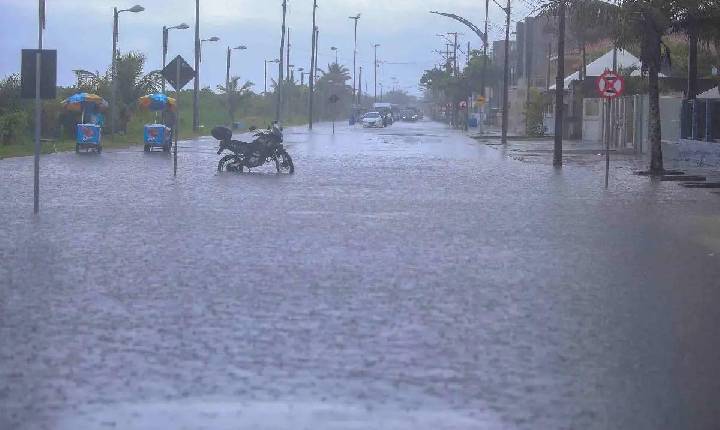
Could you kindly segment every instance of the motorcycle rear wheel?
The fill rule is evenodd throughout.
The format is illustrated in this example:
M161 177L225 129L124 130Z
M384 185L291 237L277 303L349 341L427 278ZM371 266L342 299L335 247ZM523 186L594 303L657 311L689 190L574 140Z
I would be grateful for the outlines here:
M278 173L294 174L294 166L291 156L284 150L279 151L275 159L276 168Z
M243 172L243 166L241 162L236 155L232 154L231 155L227 155L220 160L218 164L218 172L227 171L234 171ZM238 167L230 167L231 164L237 164Z

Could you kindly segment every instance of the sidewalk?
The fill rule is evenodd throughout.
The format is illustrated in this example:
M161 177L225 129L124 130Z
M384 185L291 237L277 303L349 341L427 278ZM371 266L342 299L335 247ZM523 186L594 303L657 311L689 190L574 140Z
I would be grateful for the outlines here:
M502 151L505 156L519 161L551 165L553 161L554 145L553 137L536 139L525 137L520 138L508 136L508 143L503 146L494 130L487 135L470 135L479 142L495 149ZM606 150L602 145L585 143L575 140L563 140L563 163L567 164L588 166L598 164L604 164ZM720 182L720 169L709 163L703 165L690 162L678 157L663 144L664 163L666 169L683 171L688 175L697 175L706 177L707 182ZM649 154L643 153L637 153L631 148L611 149L610 154L612 168L630 169L634 171L646 170L649 163Z

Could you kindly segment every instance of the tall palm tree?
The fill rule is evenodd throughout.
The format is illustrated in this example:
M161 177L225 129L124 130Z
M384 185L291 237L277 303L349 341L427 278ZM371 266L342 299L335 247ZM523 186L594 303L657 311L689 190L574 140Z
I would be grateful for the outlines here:
M217 86L218 91L226 95L223 102L228 110L228 114L231 126L235 121L237 111L244 100L248 99L251 93L251 89L255 84L247 80L244 84L240 84L241 79L239 76L235 76L230 79L227 87L220 85Z
M674 4L672 30L688 35L688 67L687 100L696 98L698 90L697 82L698 78L698 47L701 42L707 44L720 42L720 0L676 0Z
M328 65L327 72L320 69L322 75L321 79L324 78L330 79L335 82L344 83L351 79L349 70L345 67L337 63L333 63Z
M116 63L116 68L117 90L118 98L116 102L119 108L118 112L121 129L125 131L130 120L137 105L137 100L141 97L148 94L159 92L162 85L162 77L159 71L153 71L144 75L144 69L146 58L144 54L136 52L129 52L118 56ZM110 70L103 79L99 80L98 91L100 95L107 99L110 95L112 79Z
M662 173L664 169L661 140L661 129L659 95L659 76L662 64L665 59L669 60L670 54L669 50L662 39L671 29L673 16L678 2L684 0L624 0L620 13L617 28L619 47L629 47L640 46L640 58L642 62L643 72L647 74L648 80L649 113L648 120L648 136L651 152L650 172L654 174Z

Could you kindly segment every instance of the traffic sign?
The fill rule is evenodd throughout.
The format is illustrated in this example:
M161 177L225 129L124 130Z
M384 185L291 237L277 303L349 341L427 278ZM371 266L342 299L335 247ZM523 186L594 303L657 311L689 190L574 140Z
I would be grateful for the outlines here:
M461 110L465 110L467 107L467 103L466 101L462 101L459 103L459 107Z
M36 78L37 80L36 57L39 52L41 59L40 82L40 99L55 99L57 92L57 50L46 50L22 49L21 74L21 97L27 99L34 99L36 96Z
M196 74L194 70L179 54L176 58L171 61L161 73L165 80L177 91L181 90L183 88L193 79L194 79Z
M606 70L603 74L599 76L596 82L596 87L601 97L607 99L612 99L621 96L625 89L625 82L623 77L616 72L608 70Z
M478 104L482 105L486 102L486 98L483 96L478 96L475 100Z

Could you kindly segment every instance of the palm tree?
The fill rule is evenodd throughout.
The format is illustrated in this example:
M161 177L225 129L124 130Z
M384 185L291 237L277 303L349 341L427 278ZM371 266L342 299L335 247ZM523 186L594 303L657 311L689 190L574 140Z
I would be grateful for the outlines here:
M118 111L121 129L125 131L134 111L137 106L137 100L141 97L148 94L159 92L161 88L162 77L159 71L153 71L145 75L143 71L146 60L145 54L134 52L130 52L125 54L119 55L116 61L116 68L117 90L118 98L117 102L119 109ZM98 85L98 93L107 100L111 92L112 78L109 70L103 79L101 79Z
M684 0L625 0L621 8L617 29L619 47L631 48L639 45L643 71L648 77L649 114L648 121L648 135L651 151L650 173L661 174L664 170L661 140L661 128L659 98L659 74L664 59L669 59L669 50L662 40L663 36L669 32L672 24L671 20L678 2Z
M601 0L571 0L568 5L569 7L568 13L570 30L578 41L581 53L581 78L586 77L587 59L587 54L586 50L588 41L592 41L600 39L607 36L608 29L608 25L614 22L617 16L617 6Z
M322 75L321 79L331 80L337 83L344 83L351 79L349 71L347 68L337 63L333 63L328 65L326 72L321 69L318 69L321 71Z
M248 98L251 93L251 89L255 84L247 80L244 84L240 85L241 78L238 75L231 78L227 87L220 85L216 88L222 93L226 95L224 103L227 108L231 126L235 121L236 113L242 102Z
M317 81L315 95L320 98L321 103L320 106L325 118L329 117L331 113L335 116L339 112L349 111L352 103L352 88L346 83L352 79L349 70L345 67L337 63L332 63L327 66L327 71L319 69L321 76ZM333 94L339 97L340 102L336 103L331 106L325 100Z
M701 41L707 44L712 42L716 43L720 41L720 1L716 0L675 0L672 28L676 31L686 34L688 39L688 80L686 97L691 100L696 98L698 90L697 84L698 76L698 47Z

